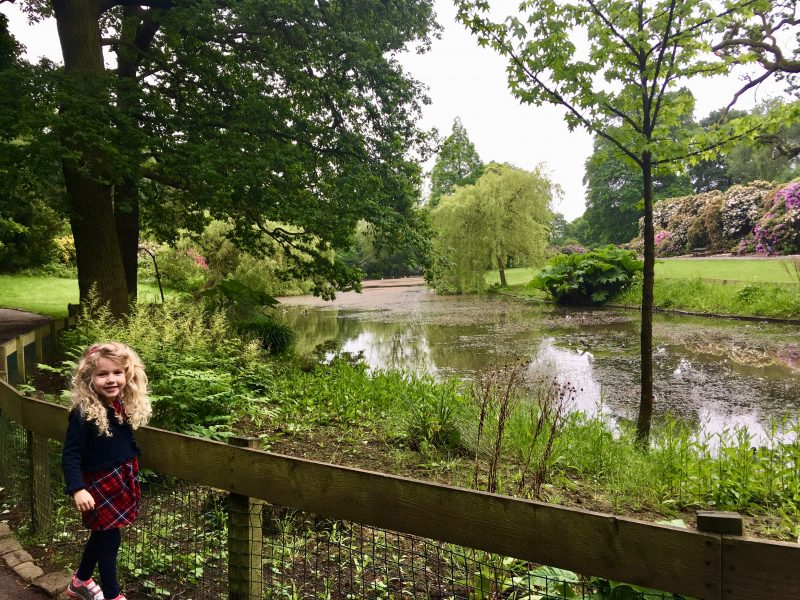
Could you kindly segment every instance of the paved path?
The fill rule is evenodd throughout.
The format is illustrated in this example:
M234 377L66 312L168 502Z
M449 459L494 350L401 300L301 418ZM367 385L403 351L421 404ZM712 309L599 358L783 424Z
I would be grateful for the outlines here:
M34 588L28 588L24 582L17 578L11 569L6 566L4 562L0 561L0 596L0 600L45 600L51 597Z
M21 333L24 333L49 322L50 318L33 313L12 309L0 308L0 342L4 342L15 337Z

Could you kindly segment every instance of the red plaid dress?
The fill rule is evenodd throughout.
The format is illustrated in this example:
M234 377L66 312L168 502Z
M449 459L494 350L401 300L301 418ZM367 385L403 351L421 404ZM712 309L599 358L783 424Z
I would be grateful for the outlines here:
M112 469L90 473L86 472L82 473L85 488L92 496L95 502L94 509L82 512L82 523L92 531L112 529L132 524L138 516L141 493L138 475L139 470L138 459L135 457ZM119 403L115 401L115 409L124 415L124 410Z

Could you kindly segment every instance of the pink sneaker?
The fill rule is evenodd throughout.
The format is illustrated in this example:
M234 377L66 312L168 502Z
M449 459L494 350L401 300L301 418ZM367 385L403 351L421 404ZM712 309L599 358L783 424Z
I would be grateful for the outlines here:
M104 600L104 597L100 588L91 578L85 581L80 581L74 574L66 592L68 597L86 600Z

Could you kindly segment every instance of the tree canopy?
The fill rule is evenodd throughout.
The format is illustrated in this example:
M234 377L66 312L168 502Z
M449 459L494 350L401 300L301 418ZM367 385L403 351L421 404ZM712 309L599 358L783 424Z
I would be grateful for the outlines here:
M615 146L603 138L595 137L593 154L587 159L584 182L587 187L585 221L584 243L601 244L619 244L628 242L639 234L639 219L644 216L643 196L640 170L624 158ZM688 175L666 171L653 177L654 199L682 196L694 192Z
M712 190L724 191L733 184L743 184L758 180L785 182L797 177L800 171L800 121L794 120L785 123L773 133L760 135L753 139L741 139L734 143L726 153L699 162L689 167L689 172L696 192L700 193ZM700 127L713 127L721 118L739 118L745 116L748 112L723 108L713 112L699 122ZM761 102L750 111L758 115L765 115L774 110L782 110L784 103L779 97Z
M451 134L444 140L431 173L431 186L428 204L432 207L437 205L441 197L452 193L456 187L475 183L483 172L484 166L473 144L469 139L466 130L461 123L460 118L455 118Z
M140 227L145 226L162 239L173 239L181 229L199 231L210 218L230 222L232 240L256 252L279 246L291 260L291 274L314 279L316 292L326 295L358 285L358 270L336 259L336 251L349 247L358 220L366 220L399 246L421 242L415 209L421 183L419 166L409 158L413 148L425 152L427 136L416 127L422 96L420 85L403 72L394 55L412 43L425 50L436 30L431 0L409 0L301 3L286 1L233 0L184 3L177 0L55 0L50 4L30 0L23 5L34 18L52 14L57 22L65 65L53 77L51 123L35 132L54 141L62 161L68 213L75 242L82 299L94 283L115 314L124 312L136 289L136 258ZM108 49L117 64L108 67L102 49Z
M513 15L502 21L494 21L489 15L490 4L485 0L457 0L459 18L477 37L479 42L507 57L509 89L523 102L537 105L548 103L563 106L568 127L583 127L609 142L641 172L644 207L644 270L640 346L641 368L641 393L637 432L642 443L649 437L653 406L652 316L654 260L653 195L653 170L682 167L686 161L709 157L727 142L756 130L756 125L740 120L727 121L710 130L678 128L693 98L682 86L693 77L727 74L733 58L709 53L717 35L737 18L745 19L753 15L754 0L728 1L717 13L711 4L684 0L587 0L583 1L529 0L519 6L520 15Z
M35 98L41 86L46 89L46 83L41 75L47 71L46 67L34 68L20 58L21 48L8 29L7 16L0 14L0 90L4 90L0 97L0 270L10 271L47 264L56 252L54 237L62 229L62 218L57 209L60 202L63 184L56 160L35 142L34 133L41 124Z
M536 265L542 263L549 236L549 225L552 219L550 208L555 187L539 169L530 172L505 164L491 163L475 184L457 188L453 194L444 197L430 214L434 231L432 268L426 273L437 291L455 293L482 291L485 285L484 277L486 269L496 265L501 274L501 284L505 285L504 270L511 258L519 265Z

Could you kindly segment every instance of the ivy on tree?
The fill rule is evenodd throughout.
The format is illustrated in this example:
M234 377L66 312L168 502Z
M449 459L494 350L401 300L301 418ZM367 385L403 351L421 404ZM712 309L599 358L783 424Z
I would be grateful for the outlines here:
M452 193L456 187L475 183L484 171L484 166L473 144L469 139L466 130L461 123L460 118L455 118L451 134L444 140L431 173L431 188L428 202L429 206L434 207L439 203L441 197Z
M681 120L693 98L681 87L688 79L729 73L732 57L709 53L715 38L734 19L752 17L754 0L729 1L718 13L711 4L684 0L588 0L572 2L557 0L528 0L520 4L520 14L496 23L488 15L490 7L487 0L456 0L459 20L477 36L479 44L490 47L508 59L508 80L511 91L523 102L536 105L550 103L565 107L565 118L570 128L583 127L611 144L641 171L644 206L644 260L640 343L641 359L641 388L637 436L642 445L648 441L653 411L653 360L652 321L654 268L653 179L655 169L680 168L688 161L709 157L730 141L758 130L756 124L745 119L732 120L707 130L679 128Z
M359 270L336 259L336 251L349 247L358 220L367 220L380 231L388 244L415 246L423 243L416 207L421 181L419 166L407 158L415 147L425 154L428 137L416 127L422 98L420 85L404 74L394 55L412 43L425 50L436 30L431 0L291 2L287 1L236 0L185 2L178 0L26 0L22 6L34 18L55 16L65 64L53 90L58 109L40 135L51 133L58 143L77 261L81 299L85 299L92 284L114 314L123 314L136 293L137 242L143 224L164 240L174 239L179 230L199 231L212 218L232 224L231 240L255 253L268 251L277 243L293 267L284 275L310 278L321 295L358 286ZM104 60L104 48L117 60L113 68Z

